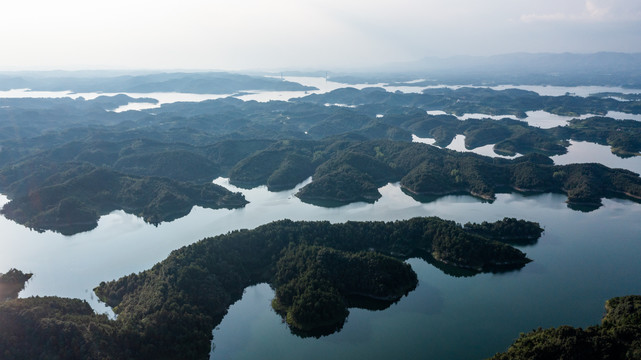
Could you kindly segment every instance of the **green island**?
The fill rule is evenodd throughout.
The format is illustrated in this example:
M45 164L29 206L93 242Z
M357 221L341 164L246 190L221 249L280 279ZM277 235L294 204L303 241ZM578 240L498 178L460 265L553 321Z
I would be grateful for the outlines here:
M506 218L490 223L484 220L481 224L467 223L463 226L466 231L482 236L486 238L515 245L519 245L532 244L536 242L544 230L536 223L519 219L504 217Z
M426 89L421 93L388 92L384 89L372 87L359 90L352 88L343 88L322 94L314 94L291 101L321 104L342 104L360 106L370 106L384 104L390 106L410 108L418 108L426 110L441 110L451 114L462 115L467 113L474 114L501 115L513 115L519 118L526 118L526 111L543 110L557 115L576 116L583 114L605 115L609 110L637 114L641 112L641 107L638 101L620 101L606 97L581 97L568 94L561 96L543 96L531 91L517 89L495 90L487 88L475 88L465 87L456 89L444 88L434 88Z
M222 319L230 305L240 299L246 287L266 281L277 291L272 305L285 318L293 333L302 336L322 336L340 329L349 313L348 307L371 307L359 297L374 300L384 308L415 288L417 281L416 273L402 261L413 256L478 272L516 270L530 261L523 252L511 246L472 233L456 222L430 217L391 222L348 222L344 223L276 221L251 230L240 230L202 240L174 251L166 259L143 272L100 284L94 291L118 315L116 321L97 314L83 300L52 297L38 297L10 300L0 305L0 349L4 350L4 359L45 356L72 359L176 359L205 359L209 353L213 329ZM537 223L517 222L526 237L540 235L541 230Z
M407 193L419 200L450 194L467 193L485 200L494 200L496 192L509 191L532 192L558 192L567 194L569 206L599 207L603 197L620 197L638 201L641 196L641 177L627 170L609 168L598 164L553 165L550 159L542 155L532 154L509 160L485 157L470 153L462 153L417 143L382 140L327 139L323 140L283 140L263 141L229 140L205 147L182 144L170 144L138 140L92 144L74 142L44 153L34 155L0 169L0 187L12 200L1 210L5 216L29 227L40 230L55 230L67 235L95 228L100 216L119 209L138 215L150 223L169 221L187 214L194 205L212 208L238 208L247 203L241 194L235 194L210 182L217 176L228 174L232 183L241 186L267 185L271 191L290 189L310 176L314 179L296 194L302 201L325 206L334 206L359 201L373 202L381 196L377 189L389 182L399 182ZM233 151L234 156L224 156Z
M211 183L195 184L157 177L125 175L103 167L97 167L84 163L65 163L60 166L43 166L34 173L27 173L26 178L18 178L17 184L41 182L39 186L20 192L14 193L16 197L2 208L0 213L6 217L38 231L54 230L67 235L96 228L99 217L115 210L124 210L142 217L147 222L156 224L165 221L170 221L188 214L194 205L212 208L235 208L244 206L247 202L241 194L233 193L222 187Z
M575 164L560 166L552 165L550 158L538 155L528 155L511 160L495 159L471 154L438 149L425 144L384 142L358 143L337 154L326 163L318 167L313 176L313 181L301 189L296 195L304 201L327 200L343 203L358 201L372 201L380 198L377 188L389 182L400 181L401 186L412 196L437 196L464 192L488 200L494 200L496 192L505 189L527 192L559 192L568 194L568 203L599 206L603 197L615 196L637 200L641 197L641 180L637 174L623 169L610 169L600 164Z
M246 188L265 184L270 192L291 189L311 176L313 180L295 195L306 202L322 206L336 206L359 201L373 202L380 198L378 188L390 182L399 182L404 191L422 202L444 195L466 193L491 202L500 191L567 193L569 207L586 210L598 208L603 197L619 197L638 201L641 196L639 175L595 164L554 165L547 156L564 153L571 139L608 145L617 156L636 156L641 150L641 122L630 120L617 120L601 116L572 120L566 125L545 130L514 119L470 119L462 121L451 115L428 115L425 110L438 109L457 114L476 112L525 116L529 110L544 110L555 114L574 115L590 113L605 115L609 111L641 113L639 100L620 101L610 96L542 96L525 90L494 90L485 88L429 89L421 94L390 93L380 88L352 89L348 88L288 101L255 102L229 98L192 103L181 102L146 111L112 112L113 107L132 101L152 101L119 95L90 99L0 99L0 116L8 120L0 125L0 189L10 200L1 211L5 216L33 229L57 231L69 235L95 228L99 216L121 209L155 224L185 216L194 205L212 208L238 208L246 203L243 197L211 183L216 177L229 177L231 184ZM512 161L450 151L411 142L413 135L435 138L437 146L447 146L457 134L464 134L467 148L494 144L495 152L503 154L526 154ZM185 80L188 76L169 74L168 78ZM334 103L349 104L356 107L324 106Z
M601 324L589 327L585 329L564 326L548 329L538 329L528 333L522 333L519 337L505 352L494 355L491 360L525 360L560 359L576 360L589 359L641 359L641 296L632 295L610 299L605 303L606 312Z
M500 154L513 155L517 153L525 154L534 152L550 155L566 153L567 139L589 141L612 147L612 152L622 157L638 155L641 150L641 123L633 120L616 120L605 116L609 110L637 114L641 112L639 101L618 101L610 98L566 96L541 96L535 93L516 89L500 90L468 88L452 89L428 89L422 94L389 93L380 88L359 89L339 89L329 93L310 96L295 100L300 102L325 103L340 103L358 105L355 111L370 114L384 114L380 121L415 133L420 136L434 138L439 146L447 146L458 133L466 136L465 145L469 149L494 143L494 151ZM427 115L424 110L442 110L459 116L468 113L494 115L513 115L522 119L527 117L526 111L543 110L556 115L577 116L584 114L601 115L583 119L572 119L568 125L546 129L530 126L526 122L507 118L501 120L483 119L468 119L462 121L452 115Z

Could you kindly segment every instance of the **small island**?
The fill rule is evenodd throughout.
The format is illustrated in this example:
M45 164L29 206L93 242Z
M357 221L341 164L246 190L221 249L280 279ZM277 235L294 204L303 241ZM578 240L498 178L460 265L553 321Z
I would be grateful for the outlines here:
M212 183L196 184L158 177L126 175L103 167L97 167L84 163L68 163L61 166L42 167L39 173L29 175L31 182L40 182L41 185L25 194L18 192L14 198L1 209L0 213L8 218L38 231L53 230L66 235L70 235L95 228L100 217L116 210L123 210L141 217L148 223L157 224L163 221L170 221L187 215L195 205L211 208L236 208L244 206L247 202L241 193L233 193L222 187ZM50 183L52 178L57 178L56 183Z
M534 244L542 234L543 230L538 223L512 218L505 217L504 219L491 223L484 221L480 224L468 223L463 226L466 231L480 235L490 239L515 245L519 245Z

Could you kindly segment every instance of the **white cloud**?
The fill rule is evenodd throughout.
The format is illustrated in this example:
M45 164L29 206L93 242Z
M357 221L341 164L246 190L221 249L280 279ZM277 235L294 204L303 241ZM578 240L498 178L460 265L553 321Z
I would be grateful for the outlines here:
M218 68L223 69L338 66L363 66L416 59L431 55L444 56L463 54L486 55L518 51L641 51L641 0L418 0L272 0L113 0L109 2L90 0L21 0L17 1L0 1L0 67L28 66L69 68L77 65L140 68Z
M566 21L575 22L630 22L641 21L641 2L637 2L628 0L587 0L587 1L575 4L575 6L566 6L564 11L536 12L527 13L520 16L520 21L525 23L544 22L562 22Z

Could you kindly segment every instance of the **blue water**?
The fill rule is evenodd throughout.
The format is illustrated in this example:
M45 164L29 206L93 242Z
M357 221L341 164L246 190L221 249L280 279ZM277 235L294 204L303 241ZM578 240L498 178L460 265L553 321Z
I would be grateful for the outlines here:
M421 205L425 215L437 215L459 221L491 220L505 216L514 216L540 222L546 229L538 244L521 248L534 261L521 270L500 274L485 274L464 278L452 277L419 259L407 260L419 276L419 287L385 311L351 309L347 322L340 332L318 339L303 339L291 334L281 319L269 306L274 293L265 283L248 288L243 298L231 307L228 314L214 331L213 359L317 359L338 358L361 359L417 358L430 359L482 359L506 348L519 334L536 328L567 324L584 327L598 323L604 311L604 301L611 297L629 294L641 294L641 240L640 205L624 200L606 200L603 208L587 213L570 210L564 204L564 196L551 194L528 197L505 194L499 196L494 204L484 204L467 197L446 197L434 204Z

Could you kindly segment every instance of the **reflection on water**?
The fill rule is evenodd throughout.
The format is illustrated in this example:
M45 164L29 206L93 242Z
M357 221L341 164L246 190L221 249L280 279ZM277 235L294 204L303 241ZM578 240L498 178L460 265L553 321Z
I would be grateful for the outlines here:
M641 244L636 234L641 230L641 224L636 220L641 213L641 205L621 200L605 200L603 207L590 213L571 211L563 202L564 196L552 194L523 197L517 194L499 194L494 204L483 204L468 197L449 197L425 205L425 215L432 214L431 209L437 209L441 216L450 210L458 214L453 219L461 221L507 216L514 216L540 222L546 229L538 244L521 248L535 261L519 271L497 274L482 274L471 277L456 277L420 259L407 260L419 277L418 288L382 312L352 308L342 331L316 339L302 339L291 335L286 326L270 307L274 292L265 284L249 288L242 299L231 307L223 322L213 331L215 348L212 354L213 359L254 359L267 358L290 359L360 358L379 359L400 358L479 359L488 357L506 348L519 333L535 328L567 324L584 327L599 322L607 298L641 291L637 275L641 270L637 257Z
M467 149L465 146L465 135L458 134L454 137L452 141L446 148L452 150L463 152L472 152L481 155L491 157L498 157L510 159L520 156L520 153L513 156L508 156L504 155L496 154L493 149L494 144L490 144L479 147L472 149ZM412 142L428 144L434 146L436 140L432 138L421 138L412 133Z
M575 119L586 119L595 115L590 114L586 114L578 116L565 116L553 114L542 110L537 111L530 111L526 112L527 117L520 120L526 121L530 126L534 126L545 129L552 128L558 126L565 126L570 120Z
M120 94L125 94L134 98L150 98L158 100L158 104L144 103L132 103L124 105L114 111L118 112L132 110L142 110L156 108L164 104L179 102L197 102L232 96L247 101L255 100L260 102L275 101L286 101L312 94L320 94L347 87L362 89L369 87L380 87L390 92L415 93L420 93L425 89L445 88L458 89L463 87L488 88L484 86L456 85L413 86L391 86L385 83L367 84L349 84L336 82L324 77L284 76L284 80L298 83L302 85L315 87L319 90L301 91L278 91L248 90L238 94L201 94L169 92L135 93L109 93L93 92L77 93L69 91L32 91L28 89L14 89L6 91L0 91L0 98L62 98L67 97L75 99L81 97L88 100L92 100L99 96L114 96ZM543 96L560 96L568 93L584 97L599 92L641 93L640 89L626 89L617 87L584 86L572 87L515 85L501 85L488 87L495 90L502 90L514 88L533 91ZM545 116L538 120L539 114L529 115L535 112L527 112L534 126L547 127L553 127L550 122L562 125L559 119L564 117L554 118L555 115L544 112ZM516 118L512 115L463 114L459 119L478 118L491 118L495 119L508 118ZM635 115L618 112L609 112L608 116L620 119L628 119L641 120L641 115ZM427 113L435 115L446 113L436 109Z
M641 114L631 114L622 112L614 111L608 111L606 115L608 117L610 117L619 120L632 120L641 121Z
M589 142L578 141L570 140L570 145L566 154L554 156L551 157L557 165L562 165L574 163L600 163L612 168L620 168L630 170L641 175L641 156L636 156L625 158L621 158L612 153L610 146L601 145Z
M612 153L610 147L589 142L569 140L570 145L566 154L550 156L556 165L565 165L573 163L599 163L612 168L617 168L626 169L641 175L641 156L636 156L625 158L619 157ZM494 153L493 149L494 143L473 149L467 149L465 146L465 136L458 134L446 148L449 149L464 152L473 152L482 155L491 157L514 158L520 155L510 157L501 155ZM435 139L431 138L421 138L412 134L412 141L415 142L428 144L434 146Z
M291 335L287 327L269 305L274 292L265 284L248 288L243 299L233 306L214 334L215 357L221 359L296 359L357 358L381 359L398 358L481 359L503 350L522 331L565 324L583 327L598 323L603 312L603 302L610 297L641 292L638 276L641 272L640 252L641 205L626 200L606 199L603 207L588 213L570 210L565 204L566 196L558 194L523 195L500 193L492 204L467 196L450 195L422 203L403 193L398 184L389 184L379 189L383 197L373 204L356 203L334 208L323 208L304 203L294 196L296 189L272 193L261 187L248 190L237 189L221 178L214 181L234 191L241 191L250 202L244 209L214 210L194 207L189 215L175 221L154 226L120 210L102 217L94 230L68 237L51 232L37 233L0 216L0 273L14 267L35 275L20 296L53 295L86 299L98 313L109 310L94 297L92 289L102 281L145 270L164 258L173 250L203 238L242 228L252 228L271 221L288 218L294 220L328 220L332 222L406 219L417 216L437 216L459 222L493 221L508 216L539 221L546 230L538 244L522 248L534 262L515 272L456 277L419 259L407 260L419 276L419 287L405 298L382 311L352 309L343 329L338 333L318 339L302 339ZM613 156L606 146L572 141L568 154L553 157L555 163L596 162L641 172L640 157L623 159ZM128 94L134 97L152 97L164 103L176 101L200 101L216 95L158 93L154 94ZM0 97L66 96L92 98L103 94L39 93L22 91L0 92ZM310 78L307 83L325 91L339 85L323 78ZM457 137L448 148L464 149L464 137ZM541 87L548 91L561 91L556 87ZM0 206L9 200L0 195ZM427 143L432 140L414 138ZM567 120L555 118L554 123Z
M478 119L485 119L500 120L506 118L517 120L519 119L516 116L512 115L491 115L476 113L467 113L460 116L456 116L459 120Z
M373 204L357 203L329 209L303 203L292 194L297 190L269 193L264 186L244 191L230 186L227 179L217 179L216 183L242 191L250 202L245 208L231 210L194 208L190 214L180 219L154 227L132 215L117 211L101 218L96 229L69 237L50 232L38 233L0 217L0 266L6 269L14 267L36 274L20 296L55 295L86 299L98 312L105 312L106 308L98 303L91 290L101 282L144 270L166 257L170 251L203 238L242 228L251 228L277 219L346 221L406 219L417 216L437 216L462 223L492 221L511 216L540 222L545 231L538 244L522 248L533 261L519 271L501 274L482 274L471 277L453 277L417 258L409 261L419 278L419 288L384 311L352 309L343 330L318 340L294 337L269 306L273 293L263 285L248 291L239 305L243 304L249 294L257 299L239 312L230 312L215 332L215 358L236 359L278 358L283 359L370 358L375 359L399 358L477 359L487 357L507 346L519 332L534 328L567 324L585 326L597 323L603 311L603 301L609 297L641 292L637 274L641 273L641 264L638 260L641 244L637 234L641 233L641 205L625 200L604 200L604 206L590 213L575 212L566 206L564 194L547 194L524 196L517 194L499 194L492 204L467 196L445 196L428 203L421 203L403 193L398 184L389 184L379 189L383 197Z
M465 135L458 134L454 138L450 144L445 148L462 152L472 152L481 155L492 157L497 157L511 159L521 155L519 154L512 156L500 155L495 153L493 149L494 144L490 144L479 147L472 149L467 149L465 146Z

